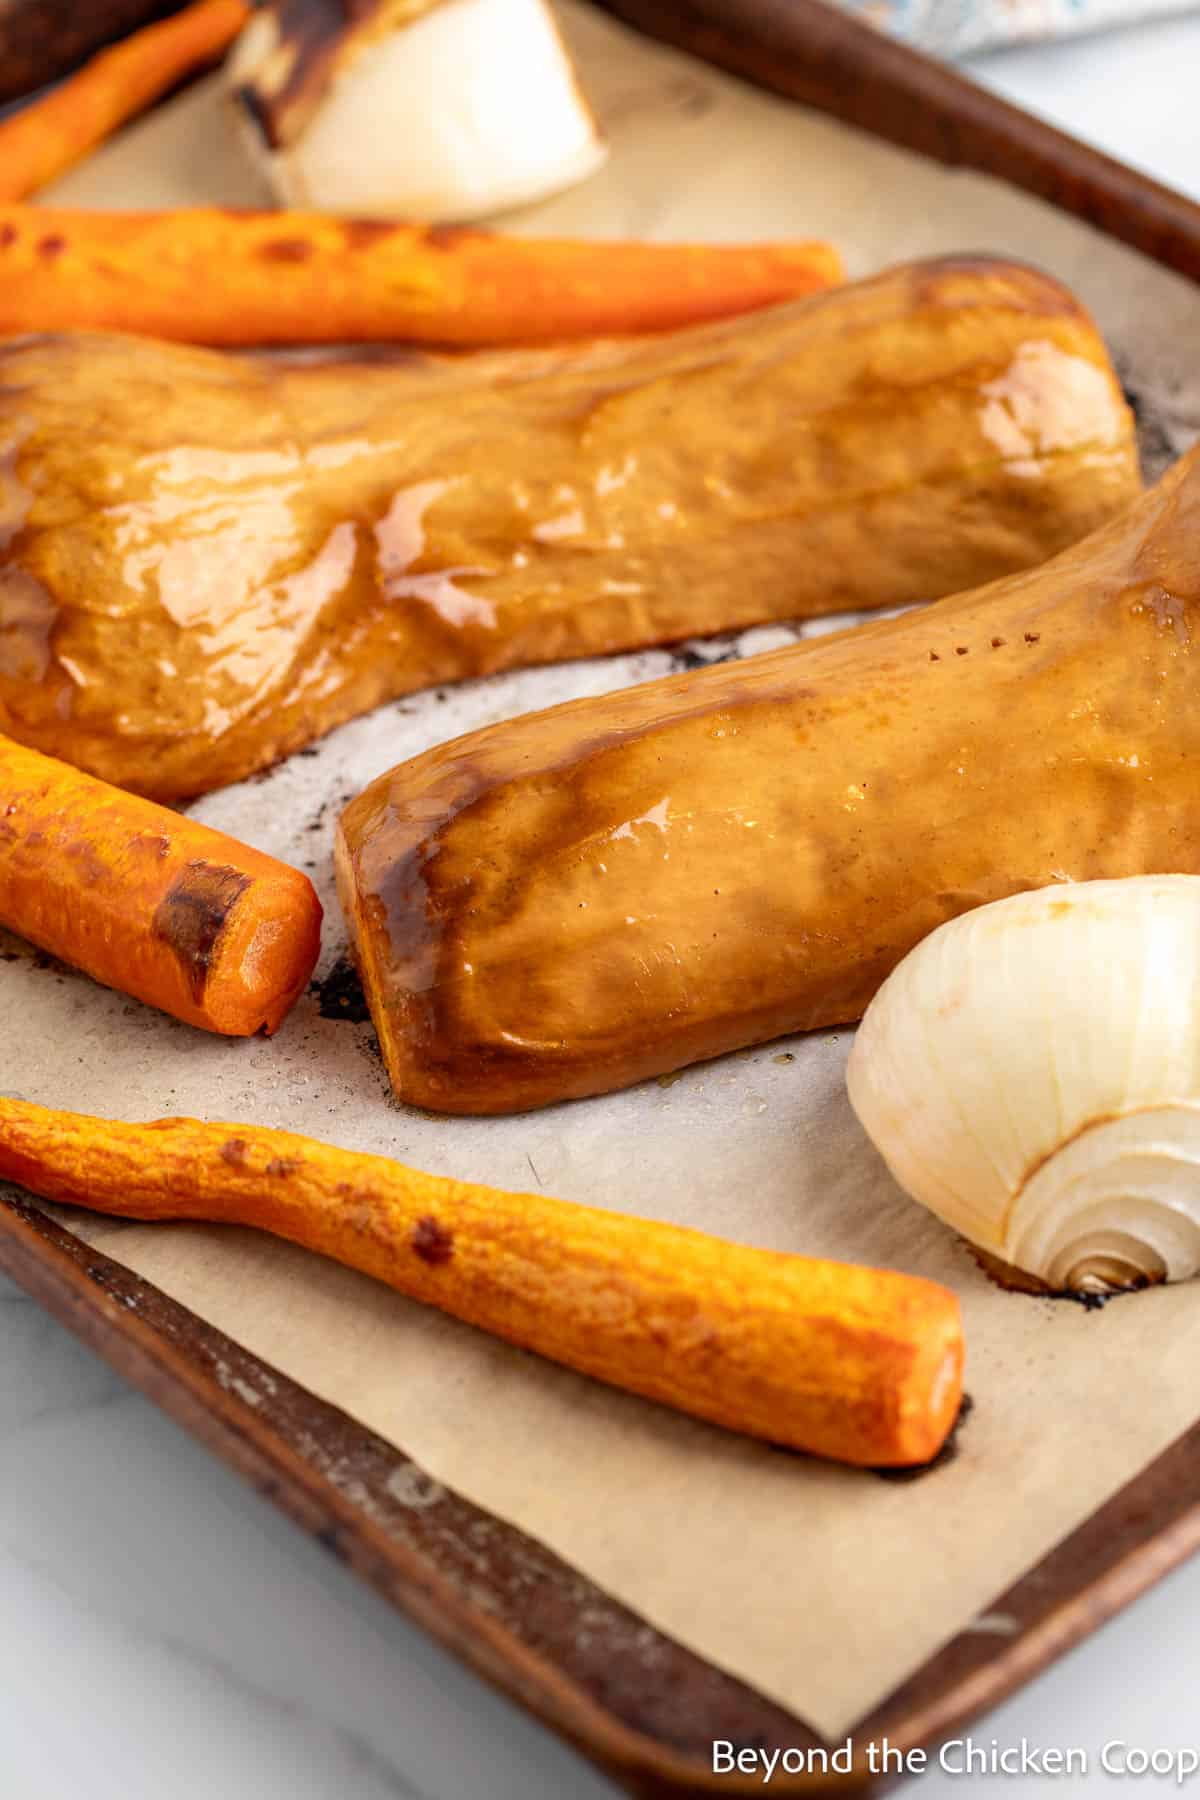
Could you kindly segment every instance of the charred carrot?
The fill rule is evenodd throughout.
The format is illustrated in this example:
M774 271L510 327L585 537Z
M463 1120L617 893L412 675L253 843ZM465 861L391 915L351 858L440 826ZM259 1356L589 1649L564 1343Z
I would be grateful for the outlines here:
M943 1444L960 1405L963 1347L958 1301L950 1291L919 1277L743 1247L689 1229L416 1172L394 1162L259 1126L199 1123L182 1117L145 1125L116 1123L0 1098L0 1174L51 1200L142 1220L187 1219L254 1226L371 1275L408 1296L588 1375L732 1429L834 1459L862 1465L907 1465L929 1460Z
M235 1037L275 1031L311 976L319 946L322 909L310 881L300 872L225 835L79 772L67 765L0 738L0 924L95 978L200 1028Z
M216 60L233 41L251 14L246 0L199 0L187 9L99 53L68 81L0 124L0 202L20 201L50 182L186 78Z
M349 221L314 214L194 210L141 214L0 206L0 334L74 328L121 331L214 346L404 340L457 345L531 344L598 335L659 331L756 309L831 286L842 277L838 253L824 243L717 246L523 239L470 230Z

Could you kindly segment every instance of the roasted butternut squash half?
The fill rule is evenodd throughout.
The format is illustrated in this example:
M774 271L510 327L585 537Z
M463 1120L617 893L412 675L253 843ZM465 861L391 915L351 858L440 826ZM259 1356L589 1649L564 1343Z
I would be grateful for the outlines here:
M0 732L129 789L176 800L240 779L384 701L420 687L516 666L621 650L776 619L923 600L1041 561L1125 507L1140 489L1131 418L1093 323L1060 285L1024 267L980 259L918 263L824 296L675 335L545 351L279 361L122 337L70 335L16 339L0 347Z
M446 1112L504 1112L611 1089L777 1035L855 1020L898 960L936 925L982 902L1056 882L1200 869L1200 451L1192 452L1123 517L1038 569L891 619L760 656L565 705L468 735L402 765L372 784L343 814L337 854L340 888L390 1075L401 1098Z

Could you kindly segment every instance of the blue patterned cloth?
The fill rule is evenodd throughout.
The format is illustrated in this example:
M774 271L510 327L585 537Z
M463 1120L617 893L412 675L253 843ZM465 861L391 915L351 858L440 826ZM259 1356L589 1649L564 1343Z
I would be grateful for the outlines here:
M1005 44L1060 37L1190 10L1196 0L837 0L840 5L895 36L923 50L950 57Z

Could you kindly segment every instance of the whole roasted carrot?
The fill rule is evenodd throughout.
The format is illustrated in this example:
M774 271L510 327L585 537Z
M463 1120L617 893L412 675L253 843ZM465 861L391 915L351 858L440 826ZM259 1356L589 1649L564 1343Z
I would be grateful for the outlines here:
M167 1119L148 1125L116 1123L0 1098L0 1174L52 1200L137 1219L188 1219L255 1226L356 1268L419 1300L583 1373L750 1435L861 1466L927 1462L940 1448L959 1410L963 1354L959 1302L947 1289L913 1276L753 1249L688 1230L530 1194L514 1194L416 1172L391 1161L262 1127Z
M204 1029L233 1037L275 1032L312 974L319 946L322 909L310 881L298 871L225 835L0 737L0 923L102 982Z
M825 288L842 278L838 254L826 243L717 246L523 239L472 230L349 221L315 214L200 210L140 214L0 206L0 334L73 328L124 331L213 346L405 340L454 345L530 344L600 335L658 331L752 310Z
M161 23L149 26L96 56L65 83L0 124L0 202L20 201L51 181L187 77L217 59L232 42L251 14L246 0L199 0L192 6Z

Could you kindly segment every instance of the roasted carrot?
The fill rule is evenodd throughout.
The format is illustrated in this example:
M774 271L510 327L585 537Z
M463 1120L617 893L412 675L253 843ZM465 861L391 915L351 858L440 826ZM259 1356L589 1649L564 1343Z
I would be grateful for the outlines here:
M57 177L181 81L217 59L232 42L251 14L246 0L200 0L162 23L152 25L97 55L63 85L0 123L0 202L20 201Z
M959 1304L951 1292L920 1277L744 1247L694 1231L530 1194L515 1194L417 1172L390 1161L277 1130L174 1118L147 1125L116 1123L0 1098L0 1174L49 1199L142 1220L185 1219L255 1226L371 1275L401 1292L576 1370L737 1431L860 1466L927 1462L941 1446L960 1408L963 1349Z
M0 924L101 981L203 1029L235 1037L275 1031L311 976L318 951L322 910L311 883L300 872L227 836L0 737Z
M139 214L0 206L0 334L72 328L125 331L214 346L405 340L452 345L538 343L579 337L663 330L762 307L834 285L842 276L838 253L824 243L717 246L523 239L478 231L343 220L314 214L196 210Z

